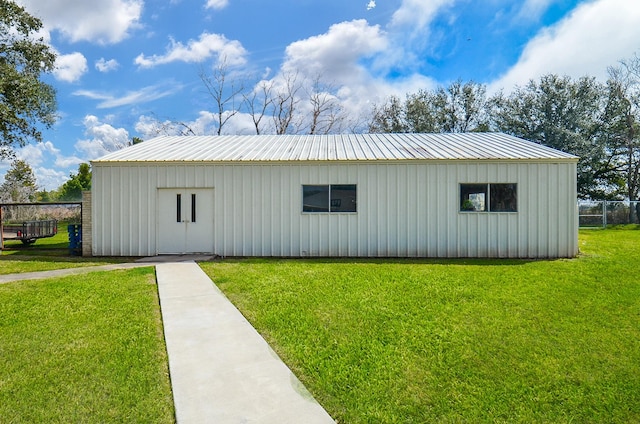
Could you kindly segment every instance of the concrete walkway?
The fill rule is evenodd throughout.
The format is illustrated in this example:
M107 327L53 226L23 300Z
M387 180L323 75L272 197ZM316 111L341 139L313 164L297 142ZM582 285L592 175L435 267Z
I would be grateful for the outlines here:
M27 280L33 280L53 278L70 275L79 275L93 272L104 271L108 271L120 269L128 269L140 267L149 267L155 265L148 263L123 263L121 264L111 264L94 266L70 268L45 271L32 272L0 275L0 284L16 281Z
M217 288L197 264L193 263L166 263L156 265L157 277L177 420L178 424L199 423L229 423L292 424L335 423L332 419L315 400L251 325Z
M6 275L0 275L0 283L24 280L40 279L110 270L149 266L155 266L167 349L177 424L205 423L228 424L327 424L335 422L316 401L253 327L227 299L193 260L187 256L145 258L139 262Z
M43 279L59 277L69 275L79 275L91 272L108 271L120 269L129 269L133 268L154 266L159 263L174 262L182 262L205 261L213 259L213 256L195 255L161 255L150 257L140 258L134 262L128 263L110 264L52 270L22 273L0 275L0 284L14 281Z

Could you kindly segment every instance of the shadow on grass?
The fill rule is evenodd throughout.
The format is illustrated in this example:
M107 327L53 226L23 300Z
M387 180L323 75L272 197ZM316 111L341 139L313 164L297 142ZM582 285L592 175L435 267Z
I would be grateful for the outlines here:
M42 257L54 257L58 258L65 257L73 258L72 251L69 248L69 241L57 241L46 243L43 239L39 239L33 244L24 244L19 241L5 241L2 256L10 256L14 259L17 259L17 256L24 256L31 257L35 256Z
M293 257L282 258L274 257L265 258L253 257L226 257L216 259L215 262L238 263L242 262L258 264L261 263L273 263L271 264L291 262L311 264L326 264L330 263L341 264L402 264L457 265L470 265L499 266L512 265L514 266L537 262L548 262L574 260L564 258L542 259L511 259L489 258L409 258L383 257L369 258L347 257L317 257L313 258Z
M69 236L65 226L59 224L57 233L51 237L38 238L33 244L25 244L18 240L5 240L2 252L2 256L12 256L17 255L45 257L53 256L54 257L72 257L72 253L69 249Z
M612 230L640 230L640 224L621 224L619 225L613 225L607 226L607 229Z
M70 262L113 263L120 263L131 262L138 258L124 257L82 257L79 251L71 251L69 248L69 242L52 239L41 239L33 244L26 245L18 241L5 241L4 248L0 253L0 260L29 262L33 261L52 262Z

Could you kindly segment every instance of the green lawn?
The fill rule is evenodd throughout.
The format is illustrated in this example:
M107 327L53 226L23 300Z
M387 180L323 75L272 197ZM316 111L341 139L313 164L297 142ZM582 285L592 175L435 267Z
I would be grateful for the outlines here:
M0 422L13 423L170 423L175 421L163 333L153 268L96 273L45 280L16 282L0 285Z
M583 253L578 259L547 261L489 260L239 260L200 264L257 328L335 419L345 423L503 422L640 422L640 228L627 227L618 229L580 231L580 248ZM0 422L173 422L174 416L157 294L150 268L0 285ZM17 261L3 259L0 268L10 263L32 270L26 256ZM65 263L69 258L51 258L51 263ZM49 263L40 257L30 258L35 263Z
M40 256L65 256L69 255L69 237L67 229L67 223L58 222L58 231L56 235L52 237L38 238L34 244L26 245L19 240L8 240L4 241L4 248L3 255L17 255Z
M640 231L637 226L618 229L580 231L581 256L577 259L544 261L498 260L240 260L200 265L258 329L334 418L343 423L503 422L593 423L640 422Z
M43 271L71 268L105 265L105 264L126 262L118 258L88 258L68 257L34 256L25 256L14 255L10 256L0 256L0 275L19 273Z
M11 240L3 242L5 249L0 254L0 274L22 273L58 269L103 265L109 263L125 262L129 258L87 258L71 255L69 248L69 241L67 229L67 225L60 223L58 227L58 233L53 237L38 239L35 244L25 245L19 241Z

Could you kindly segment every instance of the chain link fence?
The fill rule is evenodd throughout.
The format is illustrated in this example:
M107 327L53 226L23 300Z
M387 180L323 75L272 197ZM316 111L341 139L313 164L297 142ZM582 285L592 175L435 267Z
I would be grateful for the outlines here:
M636 224L640 223L640 201L578 201L579 221L579 227L606 227L607 225Z
M58 203L22 203L0 204L1 234L2 242L0 246L1 250L20 250L27 247L32 250L30 246L38 240L43 239L37 245L38 250L45 249L52 251L70 248L71 237L67 242L67 227L71 224L81 223L82 217L82 205L77 202L62 202Z
M20 223L24 221L29 221L54 219L58 221L73 222L80 222L81 216L81 208L80 203L56 203L42 204L34 203L28 204L25 203L21 204L4 204L0 205L2 209L1 214L4 223Z

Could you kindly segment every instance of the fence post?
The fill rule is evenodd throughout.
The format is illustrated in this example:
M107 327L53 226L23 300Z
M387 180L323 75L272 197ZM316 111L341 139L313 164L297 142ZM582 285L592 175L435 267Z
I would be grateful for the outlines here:
M92 200L91 191L83 191L82 194L81 217L82 227L82 256L88 257L92 256Z
M607 201L605 200L603 200L603 228L606 228L607 226Z
M3 251L4 249L4 241L3 228L2 205L0 205L0 251Z

